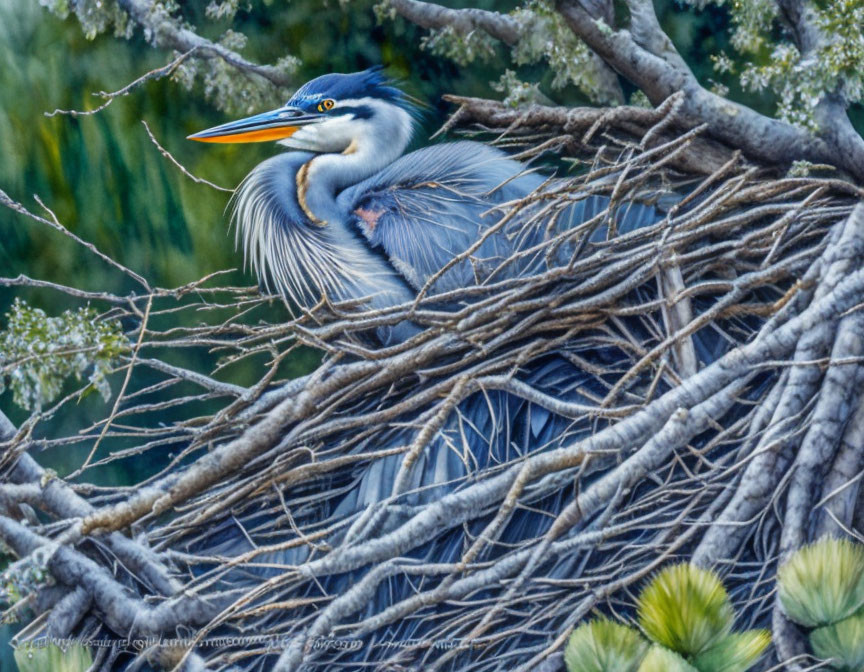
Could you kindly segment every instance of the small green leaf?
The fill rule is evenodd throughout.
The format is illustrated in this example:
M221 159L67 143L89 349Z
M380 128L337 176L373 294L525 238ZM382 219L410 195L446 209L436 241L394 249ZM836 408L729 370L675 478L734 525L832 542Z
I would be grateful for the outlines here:
M733 633L708 650L697 656L693 661L694 666L701 672L745 672L756 663L770 643L771 639L768 630L754 630L738 633Z

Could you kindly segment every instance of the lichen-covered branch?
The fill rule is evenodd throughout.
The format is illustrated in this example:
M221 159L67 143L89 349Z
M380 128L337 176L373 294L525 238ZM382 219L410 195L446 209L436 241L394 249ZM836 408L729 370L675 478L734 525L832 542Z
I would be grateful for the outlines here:
M148 0L117 0L118 5L126 12L133 21L144 29L148 37L156 46L173 49L182 52L193 52L196 57L211 58L218 58L241 71L259 76L279 87L288 87L292 85L291 73L284 68L253 63L236 52L220 44L215 43L182 26L168 14L162 4Z
M417 0L387 0L388 6L404 18L424 28L430 29L453 28L462 35L466 35L476 30L480 30L510 46L514 46L521 38L520 26L511 16L497 12L471 8L463 9L450 9L434 3Z

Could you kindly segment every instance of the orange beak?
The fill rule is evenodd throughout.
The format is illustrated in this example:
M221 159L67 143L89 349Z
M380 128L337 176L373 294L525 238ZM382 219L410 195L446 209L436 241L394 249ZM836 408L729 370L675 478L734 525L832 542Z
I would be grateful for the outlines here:
M325 117L319 114L305 112L297 108L289 107L284 107L273 111L267 112L218 126L190 135L187 139L203 142L218 143L243 143L272 141L288 138L303 126L322 121Z

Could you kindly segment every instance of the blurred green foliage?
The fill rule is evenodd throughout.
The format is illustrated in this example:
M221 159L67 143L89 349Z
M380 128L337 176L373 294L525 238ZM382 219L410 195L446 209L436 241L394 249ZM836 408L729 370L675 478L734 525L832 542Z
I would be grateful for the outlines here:
M86 672L93 664L92 656L88 648L79 644L73 644L62 647L54 645L41 646L26 646L15 650L15 658L20 672L43 672L47 670L54 672Z

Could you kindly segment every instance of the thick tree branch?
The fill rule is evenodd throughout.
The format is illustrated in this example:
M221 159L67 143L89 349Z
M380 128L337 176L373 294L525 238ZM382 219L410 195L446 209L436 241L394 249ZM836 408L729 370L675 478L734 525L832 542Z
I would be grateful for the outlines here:
M746 523L765 513L779 483L794 457L794 450L802 440L797 422L819 391L819 384L823 377L822 368L817 362L828 353L835 336L836 319L815 324L797 343L793 360L796 365L782 384L779 400L773 410L771 421L753 450L739 486L729 504L708 531L693 555L694 563L708 566L735 556L748 531ZM837 231L837 235L812 271L820 279L813 297L818 302L843 282L864 257L864 206L859 205ZM820 399L823 416L840 404L841 398ZM833 375L853 375L854 367L846 366ZM795 532L797 543L801 542L799 529Z
M56 544L33 532L26 527L0 515L0 538L20 557L26 557L36 552L46 553L46 567L56 579L75 590L69 600L85 599L76 589L81 588L98 604L105 622L116 634L132 638L156 636L177 632L181 626L203 625L211 619L218 609L216 604L185 595L151 606L131 596L105 569L89 558L70 547ZM155 651L157 664L172 670L182 652L172 647L163 647Z
M824 483L821 502L816 507L822 507L815 537L818 538L826 534L842 535L853 526L856 505L864 472L864 450L860 450L864 443L864 400L859 400L858 406L850 420L843 436L838 454ZM864 382L859 379L856 385L860 388Z
M427 29L439 29L450 27L463 36L475 31L480 30L510 46L514 46L521 38L520 25L509 16L496 12L477 9L449 9L434 3L417 0L388 0L389 6L405 19Z
M544 129L554 129L562 134L560 144L576 153L600 141L595 139L601 129L612 128L642 137L649 128L669 117L671 129L652 134L651 146L662 145L676 136L672 131L681 127L675 121L684 96L677 92L661 103L654 109L631 106L621 106L612 108L548 106L538 105L516 109L497 101L445 94L444 100L460 105L460 109L452 117L453 122L473 122L492 129L505 129L508 134ZM687 173L710 175L735 159L735 152L719 143L697 136L672 159L673 166Z
M777 4L784 19L793 32L796 44L801 54L806 56L814 50L822 41L823 37L814 20L813 11L808 2L801 0L777 0Z
M833 125L826 129L823 137L817 137L804 130L760 114L752 109L725 99L703 88L667 39L657 38L658 23L648 0L634 0L630 3L635 11L635 33L622 29L615 29L595 19L575 0L557 0L556 6L572 30L610 66L641 89L655 106L679 90L685 94L680 117L692 126L707 122L709 134L733 147L738 147L750 158L777 165L786 165L796 159L838 166L860 181L864 181L864 140L849 133L845 123Z
M218 58L244 72L260 76L279 87L289 87L292 83L290 75L273 66L253 63L234 51L200 36L191 30L180 26L169 16L162 5L151 0L117 0L118 4L136 24L140 25L150 35L153 42L160 47L174 49L181 52L193 52L195 58Z

